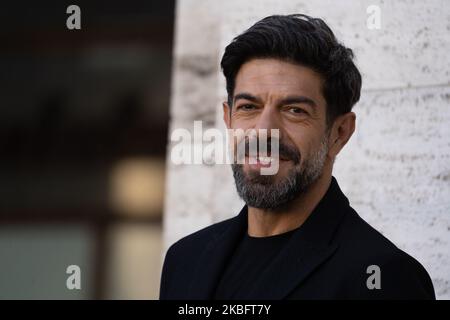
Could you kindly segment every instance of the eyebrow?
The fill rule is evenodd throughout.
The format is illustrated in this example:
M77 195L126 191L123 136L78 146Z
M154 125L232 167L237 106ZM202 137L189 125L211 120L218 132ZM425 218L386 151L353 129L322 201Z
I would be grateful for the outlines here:
M318 107L314 100L305 96L297 95L292 95L294 96L289 96L284 98L278 103L279 105L294 104L306 104L313 108L314 108ZM261 99L249 93L243 92L244 93L239 93L234 96L234 102L235 102L240 99L247 100L257 103L262 103Z
M263 101L257 97L251 94L247 93L243 92L245 93L240 93L235 95L233 100L234 102L234 103L238 100L242 99L243 100L248 100L256 103L260 103Z
M280 101L280 105L295 104L306 104L313 108L315 108L318 106L317 105L313 99L303 96L288 96Z

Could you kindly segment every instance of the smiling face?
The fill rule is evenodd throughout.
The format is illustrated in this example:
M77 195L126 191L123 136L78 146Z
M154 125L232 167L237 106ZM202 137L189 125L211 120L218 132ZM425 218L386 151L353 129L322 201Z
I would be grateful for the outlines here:
M249 165L248 157L243 165L233 165L233 170L239 195L251 206L269 209L275 209L291 201L318 179L327 160L329 136L327 128L326 113L326 101L321 92L322 84L321 76L309 68L276 59L252 59L242 65L235 79L235 85L233 97L233 105L224 104L224 119L229 128L246 130L273 129L279 129L279 170L274 176L262 176L259 169L264 165L264 161Z

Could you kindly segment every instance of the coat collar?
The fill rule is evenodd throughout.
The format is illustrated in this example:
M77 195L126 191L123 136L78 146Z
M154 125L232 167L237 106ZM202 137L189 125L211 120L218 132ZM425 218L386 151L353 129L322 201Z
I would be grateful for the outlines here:
M296 287L315 269L335 252L339 245L331 240L349 204L348 200L340 189L334 177L333 177L329 188L322 199L304 223L293 235L286 246L271 266L263 273L254 290L248 298L267 299L283 299ZM209 243L198 261L196 272L191 281L189 289L189 299L212 299L215 288L236 246L247 229L247 206L244 206L239 215L230 220L228 228L221 233L216 234L214 239Z

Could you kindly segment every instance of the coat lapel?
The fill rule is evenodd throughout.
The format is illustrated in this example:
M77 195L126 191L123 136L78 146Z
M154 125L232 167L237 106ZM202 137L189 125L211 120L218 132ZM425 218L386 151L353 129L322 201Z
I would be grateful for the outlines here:
M319 266L333 255L338 246L334 244L329 246L318 246L311 243L303 242L293 246L286 251L262 274L262 278L257 282L248 299L277 300L284 299L293 290L297 287Z
M276 300L285 298L297 287L318 267L334 254L338 247L338 244L333 242L333 236L343 217L349 204L347 199L343 194L334 178L333 178L328 191L304 223L292 236L287 245L273 262L263 273L248 298L251 299L274 299Z
M221 233L216 234L214 240L209 243L200 258L198 262L196 270L189 287L188 299L213 299L214 291L226 266L226 263L230 258L243 235L247 229L247 206L244 206L239 215L230 220L229 226Z

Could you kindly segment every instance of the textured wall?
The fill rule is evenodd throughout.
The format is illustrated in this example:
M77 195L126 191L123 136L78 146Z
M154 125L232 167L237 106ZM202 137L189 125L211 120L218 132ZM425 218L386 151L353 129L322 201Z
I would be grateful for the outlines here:
M363 78L362 98L354 110L357 115L357 131L336 161L334 174L356 210L370 223L403 249L422 262L432 277L438 298L450 299L450 61L447 56L450 51L450 10L445 6L447 1L319 1L233 0L225 2L205 0L179 0L177 7L171 115L171 128L192 128L194 120L203 120L203 128L216 127L223 128L221 103L225 98L225 83L219 69L219 62L224 48L229 41L259 19L271 14L304 13L324 18L342 42L354 49ZM166 248L177 239L212 223L236 215L242 204L236 194L229 166L184 165L176 166L171 163L169 146L166 203L164 220ZM367 6L377 4L381 10L381 29L367 29Z

